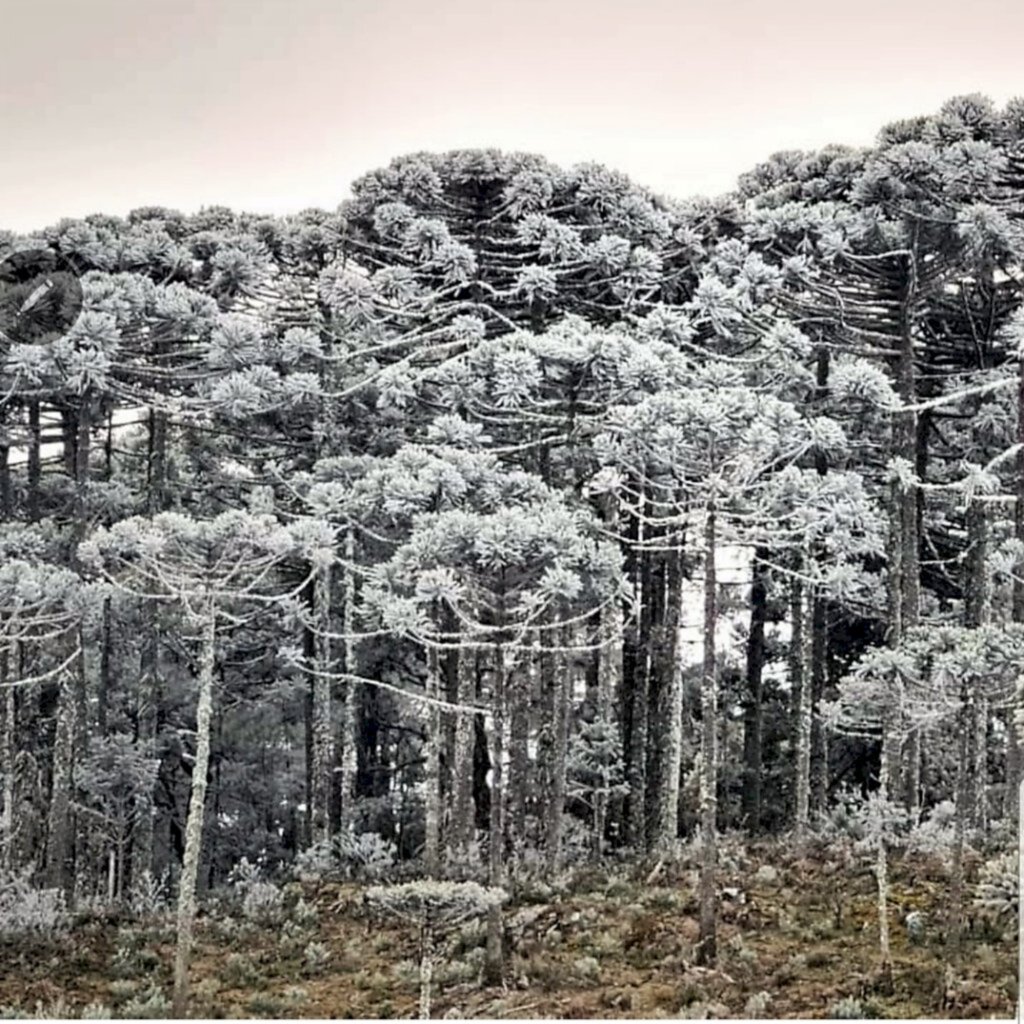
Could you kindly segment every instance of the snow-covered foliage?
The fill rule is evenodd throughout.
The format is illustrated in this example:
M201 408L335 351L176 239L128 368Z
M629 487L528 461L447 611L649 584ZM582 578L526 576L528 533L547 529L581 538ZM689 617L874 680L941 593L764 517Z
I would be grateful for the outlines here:
M11 343L0 355L0 898L1 926L23 934L59 927L64 903L159 914L176 897L175 1013L187 1014L193 927L206 893L232 888L241 933L280 923L282 944L314 974L328 962L282 880L356 883L373 910L433 926L485 915L489 939L478 964L495 984L512 981L497 909L505 896L620 857L643 861L643 878L678 867L681 840L699 855L697 961L713 968L724 871L719 829L789 842L805 860L821 845L850 863L873 859L882 977L891 973L889 855L945 873L960 922L976 851L989 857L977 896L990 910L1011 906L1007 860L1024 744L1024 528L1019 441L1024 107L961 96L928 116L887 125L871 147L778 152L718 199L669 200L594 162L563 169L536 155L486 150L409 154L360 178L341 207L272 218L213 207L188 215L157 207L60 222L29 237L0 234L0 257L32 245L58 252L82 283L82 315L47 344ZM572 955L580 981L601 983L606 963L586 949ZM167 1008L142 986L118 999L144 1016ZM711 1013L710 995L671 1012Z

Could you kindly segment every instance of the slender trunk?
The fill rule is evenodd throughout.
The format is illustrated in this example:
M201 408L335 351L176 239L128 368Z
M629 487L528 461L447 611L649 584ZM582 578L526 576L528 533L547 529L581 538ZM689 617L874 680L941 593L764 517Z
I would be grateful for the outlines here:
M27 475L28 492L27 499L27 510L29 520L34 522L40 518L41 444L40 404L38 400L33 400L28 403L28 428Z
M889 716L887 712L883 724L882 752L880 761L879 786L877 795L879 818L875 843L875 870L877 890L880 956L883 985L887 987L891 984L892 969L888 906L889 891L888 870L888 852L885 822L885 816L888 812L892 760L886 748L891 746Z
M97 710L97 730L100 736L106 736L108 725L108 706L112 675L113 618L111 597L107 596L103 602L101 629L100 663L98 677Z
M828 655L827 602L820 593L815 592L809 612L810 639L807 674L811 681L809 786L810 792L810 817L815 820L825 813L827 804L828 778L828 737L821 715L821 703L825 694L827 659Z
M890 524L888 586L888 643L898 648L907 630L918 624L920 603L919 526L919 495L917 485L893 479L890 490ZM891 986L892 968L888 911L888 847L884 822L894 784L898 789L903 776L900 757L905 730L902 679L896 676L890 704L883 717L878 799L880 817L876 842L876 868L881 968L885 985ZM896 389L904 405L912 405L917 397L917 389L913 332L917 285L916 257L912 253L906 257L905 278L900 298L899 321L900 343L896 371ZM916 412L905 412L894 417L890 452L903 460L905 467L915 472L921 468L919 426Z
M1024 748L1024 700L1024 680L1016 688L1014 705L1008 716L1010 732L1012 737L1007 769L1008 802L1013 808L1013 817L1019 829L1024 819L1024 784L1021 752ZM1014 506L1014 535L1018 543L1024 544L1024 346L1019 352L1017 401L1017 439L1018 448L1015 479L1016 500ZM1018 573L1014 578L1012 594L1012 617L1014 622L1024 622L1024 579ZM1020 943L1020 978L1024 978L1024 939ZM1020 891L1024 891L1024 857L1019 857L1021 885ZM1022 985L1020 996L1021 1019L1024 1019L1024 985Z
M432 930L429 924L423 924L421 934L420 982L419 1019L429 1020L431 1015L431 996L433 965L433 939Z
M664 616L662 681L658 689L659 704L654 708L661 742L657 744L658 752L652 763L656 791L653 807L652 850L660 854L667 854L674 850L678 835L681 761L682 757L682 709L684 654L681 635L683 576L682 551L677 547L668 560L667 597Z
M920 563L919 559L920 493L917 485L894 479L891 486L888 600L890 646L897 647L907 631L918 624L920 615ZM899 316L900 344L896 369L896 388L902 403L910 406L917 400L917 382L914 343L914 321L918 282L916 256L912 253L905 257L904 282L900 297ZM916 412L903 412L894 417L891 445L892 453L902 459L906 467L914 472L923 471L922 433ZM900 693L889 727L889 744L883 743L883 756L888 756L886 798L904 777L900 758L905 731L904 712Z
M716 880L717 844L717 757L716 742L717 720L717 666L716 662L717 586L715 558L717 541L715 508L712 503L707 510L704 534L704 585L703 656L701 696L702 722L702 749L700 797L701 805L701 862L699 891L700 913L697 959L702 965L714 965L717 959L717 903Z
M315 673L311 680L312 701L311 714L310 829L311 843L325 842L331 835L331 818L330 811L334 772L334 746L332 704L332 685L330 677L332 654L329 633L331 624L331 571L329 565L323 565L317 573L314 582L314 615L316 624L313 640Z
M921 812L921 769L923 752L921 728L919 726L911 729L907 737L905 752L905 804L912 821L915 825L919 820Z
M1021 751L1019 741L1018 733L1014 720L1014 710L1012 706L1004 712L1008 740L1005 774L1006 778L1005 796L1003 801L1004 815L1009 821L1019 825L1019 821L1017 817L1018 805L1018 789L1020 782Z
M51 886L70 894L73 881L71 868L72 836L71 805L78 704L73 691L74 684L70 676L64 675L60 680L53 754L53 770L52 789L48 819L46 851L47 877Z
M752 575L750 595L750 626L747 643L746 658L747 691L744 706L744 765L742 799L742 815L745 826L750 832L756 833L760 830L762 790L761 784L763 747L763 672L765 661L765 634L767 618L767 597L766 574L763 562L766 552L757 548L752 561Z
M970 776L971 782L969 800L969 820L972 827L979 830L984 834L988 825L987 766L988 744L987 740L989 709L988 701L980 695L975 698L972 724Z
M456 716L452 774L452 807L450 843L454 863L460 873L467 869L475 834L476 812L473 793L475 729L476 715L461 713ZM476 702L476 651L468 646L458 650L458 704L465 706Z
M875 868L877 887L879 929L879 943L881 962L881 972L886 984L891 977L892 967L890 945L888 906L889 885L888 878L888 862L885 836L880 827L880 833L876 843L876 861Z
M608 735L612 736L614 708L614 702L623 684L623 618L621 604L616 600L602 610L600 623L601 641L598 670L598 688L596 718L608 731ZM593 852L596 858L603 856L605 835L607 829L611 764L603 765L598 791L594 793Z
M648 674L646 668L646 630L650 629L649 610L645 604L648 587L643 584L648 571L649 555L641 550L634 553L636 569L633 582L635 598L632 623L627 635L627 644L624 653L624 673L628 681L628 733L625 744L627 761L626 770L627 777L626 834L627 842L637 855L642 855L645 845L645 804L648 701ZM637 520L635 527L635 540L639 545L644 539L644 525Z
M1018 543L1024 544L1024 346L1022 346L1019 355L1017 401L1017 424L1016 439L1018 446L1016 462L1015 487L1016 497L1014 508L1014 535ZM1024 622L1024 581L1018 573L1014 578L1012 597L1012 614L1014 622Z
M5 521L13 517L14 510L14 501L9 459L10 453L10 446L4 442L0 447L0 518ZM3 440L6 442L6 435Z
M440 874L440 858L441 854L440 831L441 809L440 770L441 722L439 706L432 702L427 705L426 761L424 781L425 789L425 825L424 866L427 877L436 879ZM438 651L434 648L428 648L426 654L427 665L426 682L426 696L435 702L440 697L440 669Z
M167 456L167 413L150 409L149 418L149 457L147 461L148 486L147 491L147 505L150 516L166 509Z
M510 752L509 775L506 783L509 796L508 832L510 864L518 866L526 844L526 827L528 792L530 783L529 730L530 719L529 710L529 687L517 679L517 684L511 687L508 696L510 708Z
M499 644L495 654L494 690L492 697L491 758L491 788L489 842L488 885L500 888L504 883L505 797L504 771L507 688L511 657L505 647ZM485 975L489 984L501 983L503 968L502 929L500 907L490 911L488 922Z
M968 505L966 515L967 537L967 556L965 560L964 595L965 623L968 627L979 627L989 622L991 617L991 583L988 568L989 525L984 503L973 499ZM969 767L968 771L965 816L971 827L984 828L986 823L987 732L988 710L986 701L979 695L972 703L972 713L965 725L970 732L968 747Z
M187 1015L189 998L189 976L194 924L197 908L197 884L202 848L202 841L210 758L211 725L213 705L213 683L215 660L216 610L213 599L208 598L204 610L203 635L199 666L199 689L196 710L196 747L186 828L184 857L180 881L177 911L177 930L174 966L173 1012L175 1017L183 1018Z
M81 397L79 403L74 454L75 504L75 522L74 535L77 542L83 540L88 530L88 495L92 431L93 397L87 390Z
M670 723L665 716L668 679L667 653L669 649L670 637L667 624L667 560L664 551L648 552L649 569L644 575L645 589L643 599L645 612L643 634L645 639L646 695L646 733L645 798L644 819L645 823L644 844L647 852L652 852L656 845L659 812L665 774L664 753L668 741L666 733ZM659 547L663 544L665 530L659 526L651 529L652 537L657 537Z
M951 890L950 919L948 925L951 947L958 949L961 941L964 915L964 882L963 859L968 811L968 798L969 784L968 777L969 731L974 709L966 682L961 689L961 706L958 716L958 742L955 799L954 838Z
M3 723L0 735L0 771L3 781L3 812L0 818L0 835L3 845L0 855L0 868L9 872L14 868L14 811L15 789L14 769L17 743L17 720L15 690L9 683L9 654L5 650L0 657L0 697L2 697Z
M354 827L354 816L358 767L359 707L357 682L348 678L344 683L344 692L341 729L340 796L340 829L347 831ZM355 642L352 638L355 621L354 613L355 607L355 533L350 527L345 536L345 561L343 583L342 631L344 638L342 645L343 669L345 673L355 673Z
M813 685L811 660L813 639L813 612L815 600L813 590L805 586L801 580L794 579L793 607L794 623L793 627L794 663L798 668L800 685L797 709L795 799L795 833L797 846L802 849L806 842L809 824L811 747L812 735L812 697Z
M158 625L155 618L155 610L151 604L147 617L139 667L138 703L139 734L148 756L154 759L158 758L158 741L161 695L159 672L159 657L160 641ZM150 796L140 809L136 837L136 849L135 860L142 872L154 872L154 861L156 814L155 802Z
M569 728L573 683L568 656L563 652L558 652L555 659L556 669L554 682L555 692L555 716L553 721L554 739L552 754L550 793L550 803L547 809L546 840L547 861L550 868L556 871L560 862L565 800ZM567 629L559 630L559 643L567 647L572 639Z

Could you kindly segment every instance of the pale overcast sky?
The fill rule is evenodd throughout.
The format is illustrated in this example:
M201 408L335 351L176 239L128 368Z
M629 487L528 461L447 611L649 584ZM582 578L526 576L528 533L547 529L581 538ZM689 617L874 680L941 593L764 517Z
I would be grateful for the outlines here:
M191 211L213 202L247 210L287 213L312 205L334 209L355 177L407 151L489 146L538 152L563 165L593 158L618 168L659 191L681 196L726 191L739 173L778 149L817 147L831 141L866 144L885 121L934 110L949 95L980 90L999 102L1024 92L1024 3L1019 0L631 0L0 0L0 228L25 230L94 211L123 214L136 205L159 204Z

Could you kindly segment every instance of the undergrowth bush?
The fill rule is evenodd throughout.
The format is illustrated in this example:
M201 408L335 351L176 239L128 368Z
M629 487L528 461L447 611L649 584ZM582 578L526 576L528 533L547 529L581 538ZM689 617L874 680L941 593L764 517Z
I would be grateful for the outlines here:
M1000 918L1007 918L1012 924L1016 924L1019 904L1018 856L1016 852L1006 852L986 861L982 866L974 900L975 906Z
M52 937L62 932L68 922L67 912L62 894L56 889L36 889L30 882L28 873L0 873L0 938L20 938L28 936Z
M318 842L296 856L294 869L298 878L304 881L345 881L349 880L380 881L386 879L394 869L397 851L394 843L375 832L343 833Z

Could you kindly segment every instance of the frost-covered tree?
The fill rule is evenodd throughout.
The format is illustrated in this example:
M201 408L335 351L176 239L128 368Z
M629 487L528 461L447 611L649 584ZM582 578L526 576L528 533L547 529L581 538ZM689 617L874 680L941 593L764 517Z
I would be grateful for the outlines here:
M185 1014L188 1005L189 969L209 771L218 621L234 618L236 606L275 600L273 571L287 558L306 547L318 560L332 557L333 535L328 529L304 521L293 528L284 527L272 516L231 511L206 522L175 513L161 513L154 517L126 519L108 530L98 530L80 547L83 560L103 574L112 583L146 599L174 601L184 612L186 628L197 637L196 745L178 905L174 988L176 1013Z
M420 990L419 1019L430 1019L433 965L438 953L436 944L446 930L475 917L484 916L500 908L509 895L500 888L487 888L473 882L418 881L400 885L370 887L364 894L364 901L371 911L387 917L395 917L412 923L418 928L420 947Z

